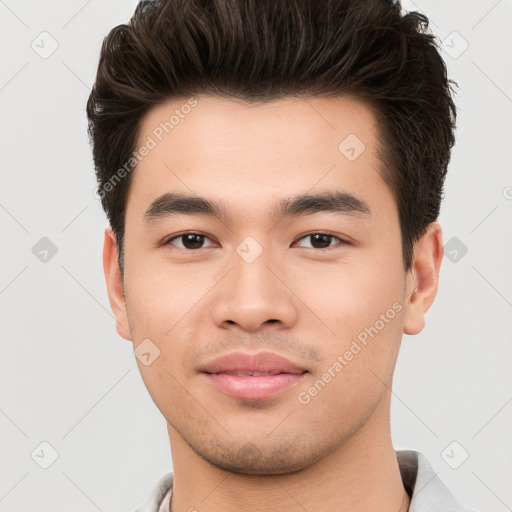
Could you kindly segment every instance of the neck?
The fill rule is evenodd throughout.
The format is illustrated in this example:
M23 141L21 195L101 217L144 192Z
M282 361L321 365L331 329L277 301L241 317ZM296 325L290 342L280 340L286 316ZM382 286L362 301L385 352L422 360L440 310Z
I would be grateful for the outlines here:
M197 455L172 426L168 428L171 445L174 479L171 508L171 512L185 511L232 512L242 510L273 512L301 512L321 509L326 512L349 510L353 512L375 512L385 510L391 512L408 512L409 498L404 488L390 434L389 419L390 393L387 393L369 420L338 449L314 464L292 473L277 475L248 475L229 472L213 466Z

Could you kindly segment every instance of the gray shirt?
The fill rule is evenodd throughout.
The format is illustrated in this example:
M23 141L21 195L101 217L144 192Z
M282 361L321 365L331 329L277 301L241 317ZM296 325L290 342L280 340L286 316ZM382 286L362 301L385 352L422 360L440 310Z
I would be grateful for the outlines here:
M409 450L398 450L396 454L404 486L411 499L409 512L474 512L459 504L450 492L437 476L426 457L420 452ZM173 480L173 472L164 475L159 481L149 497L135 512L169 512Z

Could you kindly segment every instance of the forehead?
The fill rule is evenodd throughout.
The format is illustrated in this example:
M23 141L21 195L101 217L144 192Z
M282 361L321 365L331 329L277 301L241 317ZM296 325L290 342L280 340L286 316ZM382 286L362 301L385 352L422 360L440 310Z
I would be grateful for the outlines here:
M354 98L285 98L264 103L253 103L211 96L197 96L193 98L176 99L155 107L142 119L137 147L150 147L135 169L127 200L127 211L134 202L141 208L165 192L178 190L185 193L226 199L227 203L242 199L245 207L261 205L270 198L276 200L294 193L333 187L355 193L369 193L372 186L384 187L378 171L382 164L378 156L378 128L376 119L369 107Z

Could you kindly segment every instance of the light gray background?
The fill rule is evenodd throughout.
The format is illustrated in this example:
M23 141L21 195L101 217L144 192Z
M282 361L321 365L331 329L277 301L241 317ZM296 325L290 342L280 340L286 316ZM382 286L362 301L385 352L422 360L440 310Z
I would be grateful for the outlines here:
M172 469L165 422L147 392L138 372L130 343L117 336L107 296L101 262L104 227L108 224L98 201L93 197L94 175L86 133L85 104L94 78L102 39L112 27L129 19L136 1L92 0L45 1L0 0L2 67L0 79L2 183L0 194L0 218L2 227L0 292L2 337L1 354L1 410L0 510L12 512L53 511L131 511L144 500L160 476ZM512 121L512 1L419 0L403 3L408 10L422 10L430 17L432 29L442 41L449 74L460 86L456 99L459 110L458 137L447 179L441 222L452 254L443 261L439 293L420 336L405 336L396 372L392 408L392 431L396 449L416 449L426 454L435 470L461 503L481 511L503 512L512 509L512 175L511 171ZM42 237L48 237L59 251L45 263L39 260L31 250ZM39 465L51 462L51 452L44 440L58 452L58 459L46 470ZM40 54L50 51L53 39L59 46L47 59ZM457 470L449 466L460 464L467 450L469 457Z

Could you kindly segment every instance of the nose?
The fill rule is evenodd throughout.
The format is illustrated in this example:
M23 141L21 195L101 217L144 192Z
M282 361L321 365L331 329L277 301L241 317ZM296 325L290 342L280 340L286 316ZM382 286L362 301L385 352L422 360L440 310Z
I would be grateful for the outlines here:
M255 261L249 263L235 253L233 260L233 268L215 288L212 311L214 324L221 328L225 328L235 325L246 331L255 331L266 325L276 324L276 328L290 328L297 322L298 312L294 295L284 273L279 270L279 265L275 265L265 251L260 255Z

